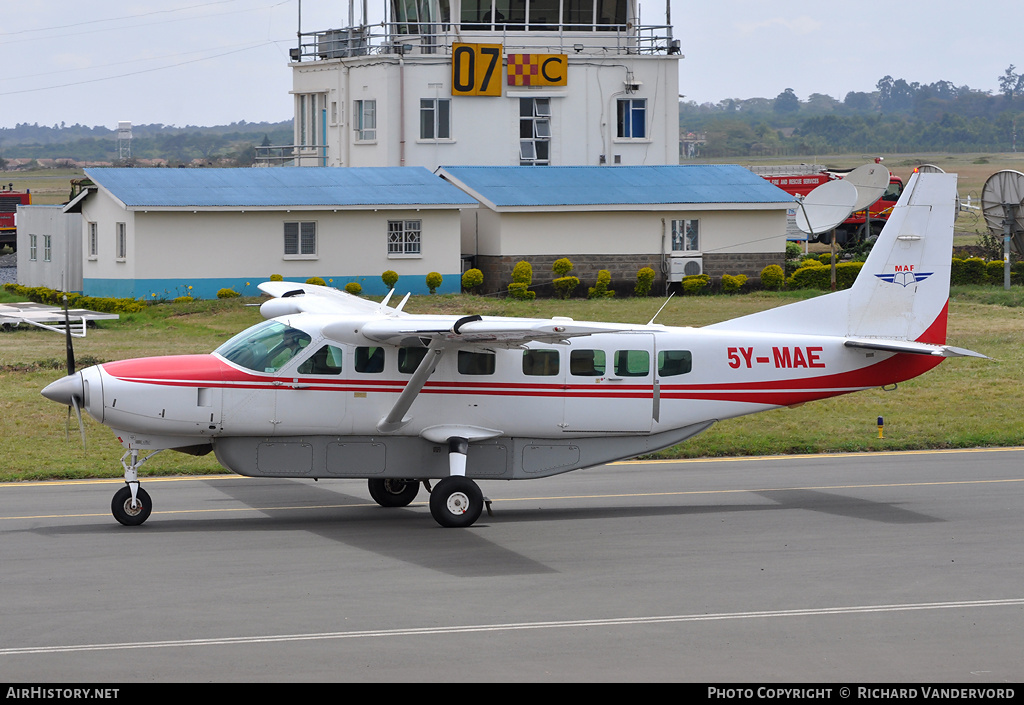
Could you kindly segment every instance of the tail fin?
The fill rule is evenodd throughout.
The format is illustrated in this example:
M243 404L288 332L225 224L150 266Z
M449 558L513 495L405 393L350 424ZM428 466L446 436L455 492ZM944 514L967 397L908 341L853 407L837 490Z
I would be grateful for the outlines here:
M714 329L723 329L832 335L850 338L880 338L941 344L945 342L953 232L956 204L956 174L918 174L913 175L853 285L850 289L708 326Z

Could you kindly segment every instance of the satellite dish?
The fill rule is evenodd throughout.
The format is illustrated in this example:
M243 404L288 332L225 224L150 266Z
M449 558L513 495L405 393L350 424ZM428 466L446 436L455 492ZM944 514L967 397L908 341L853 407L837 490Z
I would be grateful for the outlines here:
M855 169L844 176L843 180L850 182L856 187L858 196L853 208L853 212L864 210L877 201L885 192L889 185L890 173L888 169L880 164L870 162Z
M914 169L914 173L945 173L943 169L935 165L931 164L923 164L925 165L920 165Z
M982 211L989 230L1000 238L1004 236L1004 219L1013 218L1010 225L1011 245L1018 253L1024 254L1024 173L1013 170L1004 170L994 173L986 182L981 193Z
M810 234L820 234L831 230L846 219L853 211L858 198L858 188L852 183L844 179L840 179L827 182L813 189L804 199L801 206L797 208L796 223L802 232Z

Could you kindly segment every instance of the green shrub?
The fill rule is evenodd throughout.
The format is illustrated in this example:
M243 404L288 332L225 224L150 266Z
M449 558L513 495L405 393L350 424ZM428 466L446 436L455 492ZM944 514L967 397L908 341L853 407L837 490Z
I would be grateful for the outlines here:
M822 264L827 266L831 266L832 257L831 252L825 252L827 253L822 253L817 256L818 261ZM837 258L838 261L838 255Z
M607 298L614 297L615 293L613 290L609 290L609 286L611 281L611 273L607 270L599 270L595 286L588 288L588 299L603 298Z
M790 287L797 288L807 288L825 290L831 290L831 267L819 266L803 267L797 270L787 282ZM836 289L845 289L850 287L863 266L863 262L844 262L836 265Z
M426 275L426 283L430 294L435 294L437 288L441 286L443 279L442 275L437 272L431 272Z
M722 290L726 293L735 293L741 290L743 286L747 283L748 277L745 275L736 275L736 276L725 274L722 277Z
M186 303L194 301L194 298L191 296L181 296L173 299L172 302L175 303Z
M461 283L462 288L467 291L472 293L483 284L484 277L483 276L482 271L476 268L468 269L462 276Z
M710 285L710 277L706 274L684 276L682 280L682 289L685 294L698 294L704 291Z
M799 244L795 242L786 242L785 258L788 260L795 260L800 258L803 253Z
M514 266L512 274L512 281L515 283L522 283L528 285L532 283L532 267L528 261L521 260Z
M398 273L392 270L387 270L382 273L382 281L389 291L394 288L399 278Z
M528 284L520 282L514 282L508 285L509 294L511 298L522 300L533 300L536 296L536 292L528 289Z
M554 279L552 283L555 290L560 299L566 299L570 298L573 292L579 285L580 281L578 277L572 276L565 276Z
M996 284L1002 284L1004 279L1004 262L999 260L994 260L986 263L986 271L988 282ZM1011 282L1012 280L1012 273L1011 275Z
M572 270L574 265L568 258L560 258L553 263L552 269L557 278L566 278Z
M972 285L985 284L988 280L986 263L983 259L976 257L972 257L964 259L953 257L950 276L951 284L956 285Z
M831 266L829 261L829 265L827 265L821 261L818 257L813 255L809 255L800 261L798 268L813 266Z
M326 286L326 281L320 277L314 276L306 279L305 283L312 285Z
M85 296L77 293L67 293L44 287L27 287L13 283L4 284L4 289L10 293L37 303L41 303L61 307L63 306L63 297L67 295L69 308L85 308L91 310L110 313L137 313L143 311L147 304L135 299Z
M357 282L350 282L345 285L344 290L351 295L358 296L362 293L362 289L361 285Z
M656 274L654 270L650 267L644 267L639 270L637 274L637 282L634 290L635 296L649 296Z
M283 281L283 276L279 274L271 274L269 278L271 282L272 281Z
M230 288L220 288L217 293L217 299L224 299L238 297L241 295Z
M781 289L784 283L785 277L783 267L773 264L765 267L760 273L761 284L764 289L775 291Z

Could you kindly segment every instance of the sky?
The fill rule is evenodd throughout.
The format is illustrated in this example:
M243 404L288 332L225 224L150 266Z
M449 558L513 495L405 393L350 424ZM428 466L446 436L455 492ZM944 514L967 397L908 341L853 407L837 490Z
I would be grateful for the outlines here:
M132 2L64 0L3 1L0 27L0 128L20 123L101 125L114 129L119 121L183 126L290 120L293 114L288 49L296 45L300 0L136 0ZM884 75L924 84L942 80L998 93L998 79L1012 63L1024 74L1024 44L1020 38L1020 0L983 0L974 4L941 0L818 2L782 0L671 0L671 19L682 53L679 93L688 101L715 103L728 98L774 97L790 87L802 101L813 93L825 93L841 101L849 91L871 92ZM301 0L302 28L306 32L347 26L348 0ZM665 24L665 0L641 0L643 25ZM384 0L369 0L371 20L379 21Z

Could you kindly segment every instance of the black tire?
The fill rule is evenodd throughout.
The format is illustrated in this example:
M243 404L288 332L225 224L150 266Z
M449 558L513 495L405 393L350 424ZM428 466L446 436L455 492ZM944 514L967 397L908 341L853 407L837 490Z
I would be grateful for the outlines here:
M419 482L415 480L393 479L368 479L368 485L369 493L376 503L383 507L404 507L410 504L416 497L419 491Z
M137 491L137 498L139 505L134 510L131 506L131 492L129 487L125 486L116 492L112 500L111 508L114 518L120 523L126 526L135 526L140 525L148 519L152 510L152 502L147 492L140 487Z
M479 517L483 508L483 495L476 483L463 476L450 476L441 480L433 489L430 496L430 508L432 516L439 525L448 528L462 528L471 526Z

